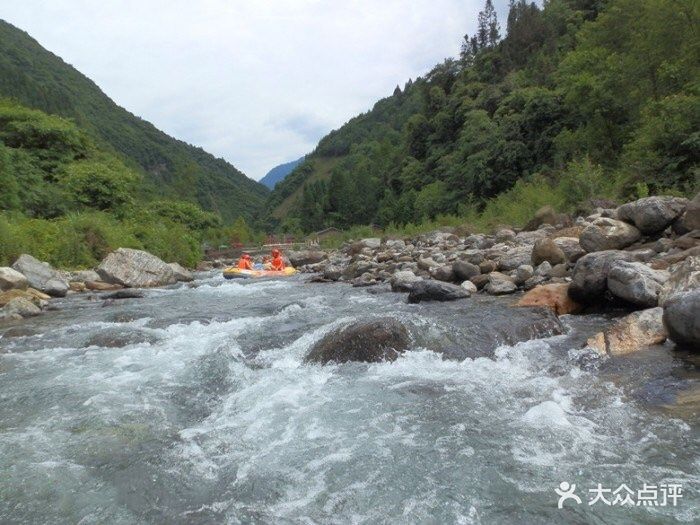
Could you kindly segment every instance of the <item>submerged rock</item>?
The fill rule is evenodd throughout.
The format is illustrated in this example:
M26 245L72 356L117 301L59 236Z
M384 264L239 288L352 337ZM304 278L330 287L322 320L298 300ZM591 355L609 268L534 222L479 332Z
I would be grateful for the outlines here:
M422 301L451 301L470 297L470 293L463 287L452 284L430 280L422 280L414 283L411 287L408 299L408 303L418 303Z
M40 261L29 255L23 253L15 262L11 267L25 276L30 286L54 297L64 297L67 293L69 289L68 283L58 271L53 268L50 264Z
M588 340L587 345L602 355L623 355L635 352L652 345L661 344L666 340L667 334L662 321L663 308L658 307L635 312L620 319L610 328L604 332L600 332Z
M619 219L632 223L644 234L652 234L661 232L669 226L684 213L688 204L688 199L669 196L654 196L645 198L620 206L617 211Z
M39 315L41 313L41 309L28 299L24 297L16 297L11 300L3 307L2 312L4 316L13 318L16 316L26 317Z
M134 288L159 286L176 283L172 268L159 258L145 251L126 248L120 248L106 256L98 268L97 271L101 278L106 282Z
M106 348L119 348L134 344L138 344L147 343L152 344L158 341L158 337L145 331L132 329L128 330L108 328L100 332L89 337L82 346L85 347L94 346Z
M638 240L641 236L640 231L633 226L622 221L609 218L599 218L595 220L582 231L579 238L579 242L582 248L588 253L609 250L618 250L629 246Z
M369 362L392 361L408 348L410 341L409 333L405 326L395 319L387 317L356 322L330 332L314 345L304 361L325 364L330 362L343 363L351 361L362 362Z
M143 298L144 294L141 290L128 289L122 289L110 294L105 297L106 300L113 299L122 299Z
M569 283L554 283L553 284L541 285L534 288L528 292L517 302L515 306L537 306L546 307L554 311L555 315L563 315L576 313L582 310L582 305L573 300L568 293Z
M665 303L663 309L663 322L669 334L670 339L678 345L691 347L700 352L700 288L676 294Z

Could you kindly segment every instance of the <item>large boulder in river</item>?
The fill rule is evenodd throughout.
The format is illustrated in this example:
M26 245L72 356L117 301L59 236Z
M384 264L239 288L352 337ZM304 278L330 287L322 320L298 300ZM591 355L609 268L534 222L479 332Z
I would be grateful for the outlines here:
M430 280L423 280L415 282L412 286L408 298L408 303L418 303L422 301L451 301L470 297L469 291L462 287L452 284Z
M607 289L607 278L613 263L620 260L631 261L635 260L635 255L628 252L612 250L589 253L578 260L572 272L572 281L568 290L569 296L576 301L583 304L589 304L602 299Z
M655 270L640 262L616 261L611 265L607 280L608 289L615 296L637 306L644 307L653 307L658 305L658 298L664 284L669 278L668 272L660 270Z
M514 306L537 306L546 307L554 311L555 315L573 314L579 312L583 306L569 297L568 293L569 283L553 283L551 284L541 285L537 286L525 294Z
M579 242L582 248L589 253L598 251L622 249L636 242L641 236L640 231L633 226L622 221L609 218L602 217L595 220L582 231L579 238Z
M28 280L23 274L10 267L0 267L0 291L5 291L13 289L20 289L25 290L28 286Z
M670 298L665 304L663 308L663 322L668 332L670 339L679 345L686 346L693 348L697 351L700 350L700 289L695 289L690 291L679 293Z
M387 317L356 322L330 332L314 345L305 360L309 362L324 364L331 362L342 363L351 361L360 362L369 362L392 361L408 348L410 341L410 337L406 327L394 318Z
M108 283L118 284L122 286L135 288L159 286L176 283L176 281L172 268L166 263L157 257L145 251L126 248L120 248L105 257L97 269L98 273L103 280Z
M429 272L434 279L441 281L447 282L451 282L455 280L455 275L453 271L452 265L442 265L437 267L431 268Z
M618 219L634 224L638 230L647 235L658 233L663 231L684 213L688 204L688 200L684 198L668 196L655 196L640 199L636 201L622 205L617 210Z
M664 285L659 296L659 305L663 306L673 295L687 291L700 288L700 256L690 256L683 261L672 265L669 269L670 277Z
M326 252L318 250L304 250L300 251L290 251L285 254L293 267L300 267L306 265L319 263L327 258Z
M663 343L666 339L667 333L662 321L663 310L659 307L638 311L619 319L614 325L604 332L600 332L589 339L587 345L602 355L623 355L635 352L649 346Z
M12 268L25 276L30 286L47 294L54 297L64 297L67 293L69 289L69 285L60 272L54 269L50 264L40 261L28 254L23 254L13 263Z
M534 243L531 255L531 261L533 266L536 267L545 261L553 265L559 264L567 262L567 258L564 252L551 238L546 237L538 240Z

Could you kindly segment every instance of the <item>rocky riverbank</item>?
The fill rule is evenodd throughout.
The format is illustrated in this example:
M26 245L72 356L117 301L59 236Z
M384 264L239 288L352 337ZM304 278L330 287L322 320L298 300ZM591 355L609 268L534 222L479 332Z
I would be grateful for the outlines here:
M51 308L50 300L74 293L97 292L112 292L103 296L108 300L139 296L135 289L126 291L123 288L139 288L169 285L193 280L192 273L176 263L166 263L155 256L144 251L125 248L120 248L107 256L96 269L67 272L55 269L45 262L40 261L30 255L23 254L13 263L12 267L0 267L0 321L17 320L38 315L44 310Z
M590 338L588 345L601 354L626 354L670 339L678 345L695 350L700 349L700 195L691 200L668 196L648 197L616 207L600 207L590 215L572 218L545 208L539 211L526 228L519 230L503 228L491 235L479 234L460 235L454 230L437 231L409 239L368 238L346 244L337 251L288 252L289 261L302 272L314 273L313 282L342 282L357 287L377 287L382 290L407 293L407 302L466 300L474 294L506 295L518 294L513 306L545 306L558 315L605 311L611 309L627 309L629 313L608 330Z
M556 315L589 313L623 308L630 312L606 331L589 338L588 346L603 355L623 355L670 339L678 345L696 350L700 347L700 195L691 200L668 196L648 197L616 207L599 207L590 215L573 218L543 207L523 230L503 228L492 234L462 234L449 228L411 238L369 238L347 243L335 251L311 250L287 253L289 262L303 272L312 273L312 282L341 282L357 287L371 287L370 292L390 291L407 294L407 302L468 300L474 293L501 296L515 294L514 307L546 307ZM135 288L163 286L194 279L192 273L174 262L169 264L144 251L121 248L108 255L96 269L64 273L26 254L19 257L11 267L0 268L0 320L20 320L51 308L50 299L74 293L111 292L100 296L109 300L139 296ZM344 330L339 340L349 339L348 347L369 345L364 329ZM361 361L389 355L386 344L378 343L376 353L354 348ZM208 270L228 265L233 261L206 261L197 269ZM395 335L375 329L377 341ZM346 334L359 333L357 341Z

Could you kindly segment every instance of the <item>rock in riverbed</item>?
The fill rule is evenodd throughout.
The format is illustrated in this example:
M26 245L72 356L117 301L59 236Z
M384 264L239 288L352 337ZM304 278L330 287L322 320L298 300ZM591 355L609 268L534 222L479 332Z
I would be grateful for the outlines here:
M408 298L408 303L418 303L422 301L451 301L470 297L469 291L463 287L447 283L430 280L422 280L414 283L411 287Z
M622 221L609 218L600 218L595 220L581 232L579 239L580 246L589 253L607 250L616 250L624 248L631 245L641 237L640 231L633 226Z
M105 282L117 284L128 287L150 287L171 284L176 282L172 268L159 258L145 251L126 248L120 248L106 256L96 271Z
M666 339L667 333L662 321L663 309L657 307L632 313L618 320L611 328L592 337L588 340L587 345L602 355L623 355L635 352L649 346L663 343Z
M366 362L392 361L408 348L410 341L408 330L398 321L392 318L381 318L356 322L345 326L328 334L315 344L304 361L325 364L331 362L342 363L351 361Z
M568 296L569 283L552 283L554 284L540 285L534 288L524 295L516 304L516 306L542 306L552 309L556 315L561 315L578 313L583 307Z
M693 348L697 351L700 351L700 289L695 289L689 291L676 294L665 303L663 310L663 322L668 331L670 339L681 346L687 346Z
M69 289L68 283L58 271L52 268L50 264L40 261L29 255L23 254L13 263L12 268L25 276L30 286L47 294L54 297L64 297L67 293Z
M15 289L26 289L28 285L28 280L23 274L10 267L0 267L0 292Z
M670 196L654 196L645 198L620 206L617 211L619 219L633 223L643 234L654 234L662 231L670 225L684 213L688 204L688 199Z
M608 250L588 254L580 258L577 262L572 273L572 281L568 291L571 298L582 304L589 304L602 299L607 289L607 280L610 269L614 262L621 260L626 261L632 261L636 259L632 253L615 250Z
M654 270L639 262L615 261L612 265L608 274L607 283L608 288L612 294L636 306L647 307L658 306L658 297L664 284L669 278L668 271Z

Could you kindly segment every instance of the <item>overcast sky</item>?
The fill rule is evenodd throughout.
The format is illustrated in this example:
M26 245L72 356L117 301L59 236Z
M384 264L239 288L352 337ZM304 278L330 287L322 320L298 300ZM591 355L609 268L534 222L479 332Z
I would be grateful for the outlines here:
M474 31L482 0L39 0L1 0L0 17L28 32L39 42L96 82L115 102L172 135L226 159L252 178L259 179L272 167L310 152L322 136L346 122L352 116L370 109L376 100L390 94L396 85L423 74L447 56L457 56L462 35ZM506 0L495 1L504 31Z

